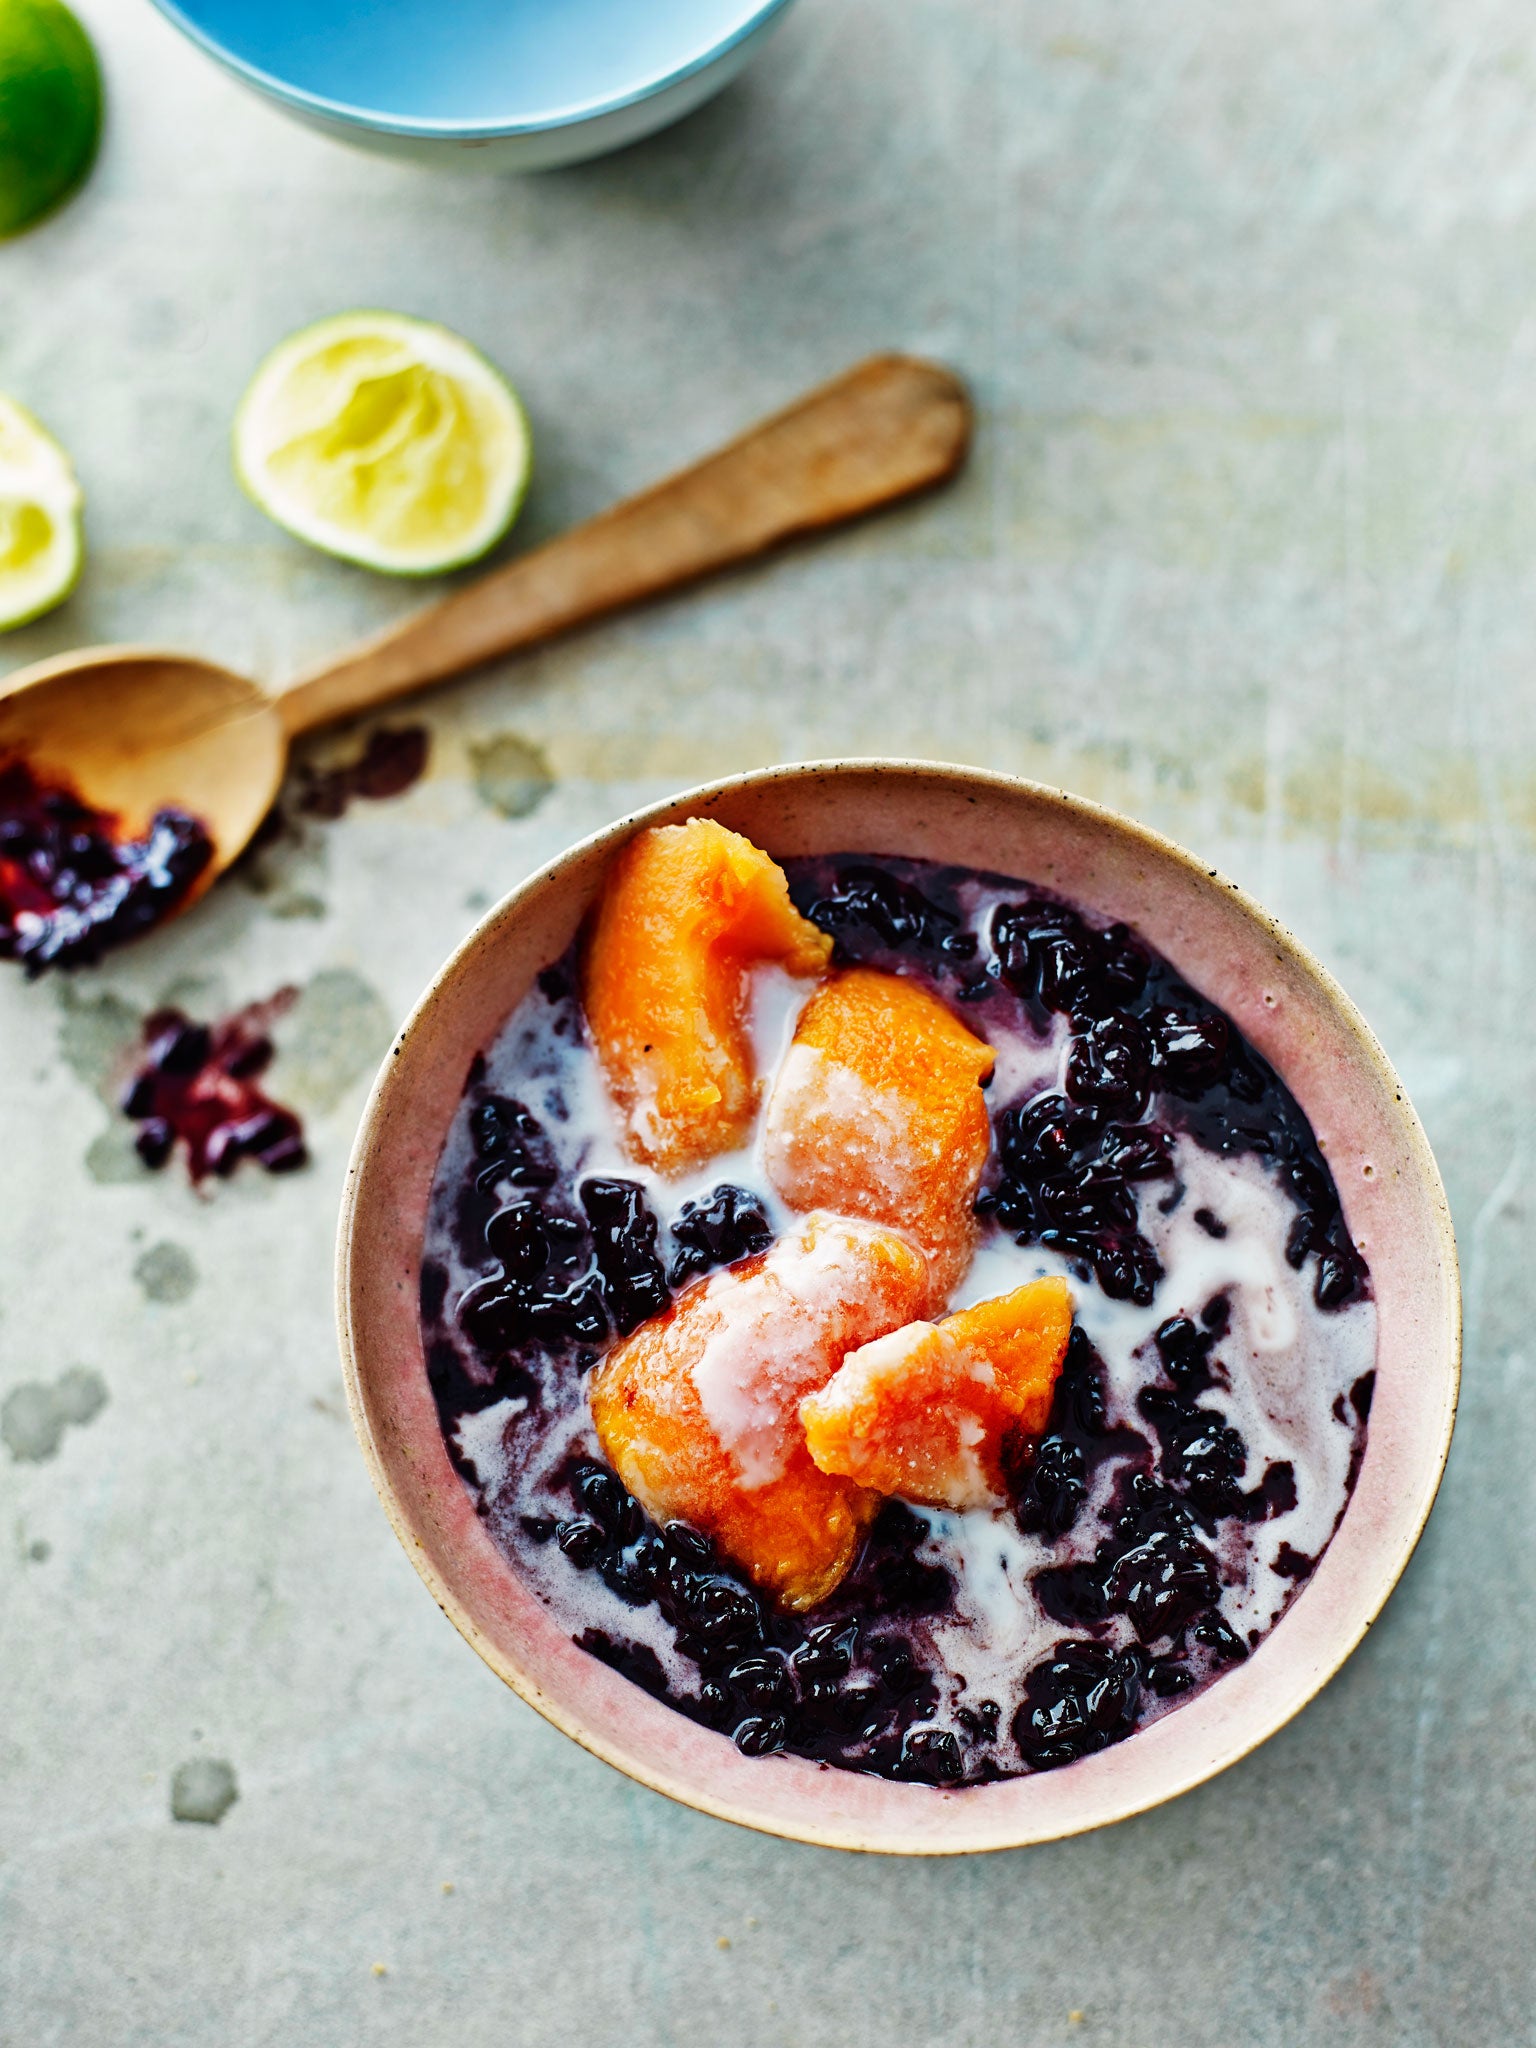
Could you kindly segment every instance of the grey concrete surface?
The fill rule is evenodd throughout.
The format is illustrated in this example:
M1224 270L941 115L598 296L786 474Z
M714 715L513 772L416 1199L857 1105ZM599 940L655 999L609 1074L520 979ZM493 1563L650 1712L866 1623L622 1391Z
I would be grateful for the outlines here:
M0 382L66 439L89 491L90 568L69 606L0 649L5 666L92 639L170 640L276 675L401 612L418 594L318 558L271 529L230 480L226 429L254 361L292 325L362 302L438 316L483 344L525 389L540 455L522 542L602 505L870 348L902 344L962 365L982 407L978 461L953 494L437 695L428 779L278 848L184 923L73 982L0 983L0 1397L14 1423L0 1446L0 2040L9 2048L565 2048L1025 2048L1078 2041L1128 2048L1453 2048L1533 2038L1532 1085L1531 921L1536 910L1536 35L1517 0L1163 0L804 0L746 81L679 129L612 161L523 183L443 178L344 153L240 94L137 0L82 0L104 52L112 111L101 167L76 206L0 255ZM480 908L562 844L637 800L732 767L858 749L1017 767L1120 804L1197 846L1258 891L1338 970L1401 1064L1444 1163L1466 1258L1470 1344L1463 1418L1441 1502L1401 1591L1345 1672L1295 1725L1215 1784L1115 1831L1041 1850L940 1866L847 1858L755 1838L667 1804L584 1756L502 1690L426 1598L374 1502L343 1413L328 1302L333 1216L352 1128L388 1030ZM244 1174L209 1197L134 1169L103 1078L144 1006L176 990L206 1009L300 986L273 1087L310 1116L315 1164L286 1182Z

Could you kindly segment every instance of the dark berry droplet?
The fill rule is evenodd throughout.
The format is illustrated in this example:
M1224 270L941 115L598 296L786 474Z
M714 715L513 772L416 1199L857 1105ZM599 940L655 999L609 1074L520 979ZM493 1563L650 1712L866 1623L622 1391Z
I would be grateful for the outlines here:
M557 1537L560 1550L576 1565L584 1569L596 1563L607 1547L607 1535L601 1525L590 1515L577 1515L558 1524Z
M956 1736L950 1730L925 1727L909 1728L903 1736L900 1753L901 1775L936 1784L951 1782L961 1775L963 1768L962 1752Z
M632 1526L621 1527L617 1538L624 1546L605 1557L601 1566L605 1583L628 1605L639 1607L649 1603L663 1578L666 1560L664 1545L654 1531L646 1530L636 1504L630 1503L633 1514L625 1522L639 1525L639 1533L634 1535Z
M582 1342L599 1343L607 1338L609 1331L604 1289L600 1276L593 1272L577 1280L567 1287L533 1293L528 1298L526 1312L526 1331L543 1343L553 1345Z
M886 1692L901 1698L911 1692L921 1683L923 1675L906 1643L898 1639L884 1639L871 1645L871 1661Z
M1205 1390L1213 1381L1209 1360L1214 1338L1211 1332L1204 1330L1188 1316L1176 1316L1163 1322L1154 1333L1154 1342L1164 1369L1176 1389L1183 1394L1192 1395Z
M573 1639L577 1645L655 1697L664 1699L669 1695L666 1674L656 1653L647 1645L616 1639L598 1628L588 1628Z
M1144 1030L1135 1018L1120 1013L1095 1021L1072 1040L1067 1064L1066 1091L1075 1102L1109 1108L1135 1116L1144 1105L1150 1081L1151 1053Z
M666 1524L663 1533L670 1552L682 1562L693 1569L706 1568L713 1562L715 1553L712 1541L701 1532L681 1521L673 1521Z
M212 1050L212 1037L206 1025L192 1023L173 1014L161 1032L151 1040L148 1050L151 1064L164 1074L191 1075L207 1064ZM152 1019L146 1030L154 1028Z
M1249 1654L1248 1647L1219 1613L1212 1612L1198 1622L1192 1632L1196 1640L1215 1651L1218 1657L1224 1661L1234 1662L1244 1660Z
M477 1349L486 1352L504 1350L516 1343L529 1326L529 1305L526 1291L498 1275L480 1282L465 1292L458 1305L457 1316L460 1327Z
M608 1307L616 1331L622 1336L667 1306L671 1297L662 1265L655 1248L658 1223L639 1184L617 1179L593 1178L580 1183L580 1199L592 1229L596 1261L605 1286Z
M268 1173L279 1174L297 1170L308 1163L309 1154L302 1135L295 1129L285 1129L282 1133L271 1139L252 1155Z
M1219 1340L1229 1331L1231 1320L1231 1305L1227 1294L1219 1293L1210 1299L1202 1310L1200 1318L1202 1324L1215 1340Z
M996 1741L1000 1722L1001 1708L997 1701L990 1699L978 1699L956 1707L954 1711L957 1722L977 1741L989 1743Z
M1170 1657L1152 1661L1148 1669L1147 1682L1150 1690L1159 1697L1174 1697L1190 1690L1194 1682L1193 1675Z
M1287 1542L1282 1542L1275 1558L1273 1568L1276 1573L1299 1583L1311 1575L1317 1564L1317 1558L1299 1551Z
M536 1204L518 1200L495 1212L485 1226L485 1241L492 1254L501 1261L505 1274L514 1279L532 1281L542 1274L550 1258L550 1237L542 1215Z
M1127 1613L1140 1638L1148 1643L1174 1635L1208 1607L1220 1589L1214 1557L1190 1535L1167 1530L1153 1530L1144 1542L1122 1554L1112 1566L1105 1585L1109 1604Z
M617 1476L604 1466L588 1461L577 1466L572 1476L571 1493L582 1509L600 1524L610 1538L621 1539L638 1532L638 1526L632 1529L628 1527L635 1504Z
M124 1114L132 1120L142 1120L153 1115L157 1093L155 1076L148 1072L140 1072L134 1076L125 1088L120 1098L120 1106Z
M1136 1399L1139 1412L1152 1424L1161 1445L1164 1474L1211 1515L1231 1514L1240 1512L1241 1480L1247 1461L1247 1447L1240 1433L1217 1414L1181 1396L1153 1386L1142 1390Z
M723 1183L707 1198L686 1203L671 1224L671 1233L676 1249L667 1276L674 1288L717 1267L767 1249L774 1234L761 1200L750 1191Z
M1039 1771L1061 1767L1123 1738L1133 1728L1142 1684L1142 1664L1134 1651L1117 1653L1092 1641L1073 1641L1059 1645L1055 1653L1032 1670L1025 1682L1023 1701L1012 1722L1012 1735L1026 1763Z
M827 1624L811 1629L805 1641L791 1654L790 1665L801 1685L833 1685L841 1681L850 1670L857 1637L856 1625Z
M173 1146L175 1134L172 1125L165 1119L152 1117L144 1122L135 1139L135 1150L145 1165L157 1170L167 1162Z
M841 955L859 960L884 953L916 954L936 969L951 962L967 962L975 956L978 942L973 934L964 930L957 910L941 904L882 868L861 864L841 867L831 889L805 907L809 919L837 938Z
M253 1078L269 1066L274 1056L275 1049L270 1038L260 1035L234 1050L224 1062L224 1070L237 1080Z
M739 1724L734 1733L735 1743L745 1756L764 1757L781 1751L784 1747L787 1734L787 1724L781 1716L749 1716Z
M1039 1441L1016 1503L1020 1526L1029 1531L1038 1531L1054 1542L1074 1525L1087 1497L1086 1462L1082 1449L1062 1436L1050 1433Z
M762 1652L739 1659L725 1674L725 1683L744 1708L756 1713L767 1713L779 1707L791 1697L793 1690L784 1659L777 1652Z
M1296 1507L1299 1498L1294 1466L1288 1461L1272 1461L1267 1465L1260 1483L1243 1501L1243 1517L1250 1522L1268 1520L1290 1512Z
M1219 1071L1228 1047L1231 1029L1221 1013L1209 1009L1199 1012L1164 1007L1150 1012L1146 1019L1147 1034L1161 1085L1182 1091L1203 1082Z
M520 1101L493 1095L485 1097L471 1113L470 1126L478 1158L485 1164L494 1180L503 1180L517 1187L535 1188L553 1185L559 1174L543 1127Z
M709 1652L732 1650L742 1651L762 1641L762 1616L758 1600L745 1587L725 1574L712 1574L688 1574L676 1591L688 1632Z

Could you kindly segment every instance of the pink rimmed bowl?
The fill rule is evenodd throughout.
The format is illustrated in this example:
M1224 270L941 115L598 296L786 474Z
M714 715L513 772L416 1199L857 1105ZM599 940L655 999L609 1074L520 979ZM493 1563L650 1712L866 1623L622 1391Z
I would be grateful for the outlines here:
M1340 987L1255 901L1169 840L1100 806L1047 787L961 767L855 759L764 770L692 791L609 826L539 871L492 910L447 963L404 1026L377 1080L356 1142L339 1227L338 1313L348 1395L359 1439L390 1522L436 1600L493 1671L566 1734L635 1779L701 1810L767 1832L828 1846L922 1855L996 1849L1055 1839L1125 1818L1190 1789L1246 1754L1294 1716L1344 1663L1388 1598L1426 1523L1448 1452L1459 1384L1460 1300L1453 1226L1424 1132L1379 1044ZM1256 1653L1186 1705L1115 1747L1053 1772L955 1791L887 1781L783 1756L751 1760L578 1649L494 1547L448 1459L426 1373L418 1322L419 1269L429 1187L468 1069L543 968L567 948L617 849L639 828L698 815L713 816L780 856L843 852L926 857L1019 877L1136 926L1195 987L1220 1005L1278 1070L1309 1118L1336 1177L1350 1230L1370 1263L1378 1313L1377 1379L1365 1459L1344 1518L1312 1579Z

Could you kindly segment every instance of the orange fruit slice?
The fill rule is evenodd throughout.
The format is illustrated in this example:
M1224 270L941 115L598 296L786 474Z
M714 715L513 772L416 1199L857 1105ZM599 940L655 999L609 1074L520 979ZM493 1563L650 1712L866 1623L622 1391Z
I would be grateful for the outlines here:
M818 1470L883 1494L956 1510L1005 1504L1004 1452L1011 1439L1037 1438L1044 1429L1072 1327L1073 1302L1065 1280L1046 1278L947 1317L939 1323L915 1322L851 1351L830 1381L799 1404L810 1456Z
M909 1320L927 1290L925 1262L907 1239L864 1222L814 1214L768 1250L699 1282L612 1350L593 1375L589 1401L605 1457L654 1520L682 1519L705 1533L762 1587L795 1609L813 1606L830 1592L851 1565L860 1535L879 1503L859 1485L817 1469L806 1447L798 1412L802 1397L830 1379L848 1350Z
M630 1155L666 1174L682 1171L743 1142L757 1109L758 1087L747 1023L748 969L755 962L772 961L801 976L824 971L833 942L793 908L782 870L749 840L707 819L639 832L619 854L607 879L584 960L584 1001L591 1037L620 1112Z
M929 1306L942 1306L969 1264L976 1238L973 1203L990 1144L990 1125L980 1082L992 1069L995 1054L923 986L897 976L858 967L832 976L807 1002L769 1097L764 1124L764 1158L770 1180L794 1209L831 1208L907 1231L928 1255L933 1283Z

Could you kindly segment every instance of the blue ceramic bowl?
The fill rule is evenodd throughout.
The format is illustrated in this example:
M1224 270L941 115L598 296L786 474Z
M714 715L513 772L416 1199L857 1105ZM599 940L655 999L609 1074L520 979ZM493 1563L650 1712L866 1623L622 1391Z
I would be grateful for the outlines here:
M530 171L578 161L632 142L693 110L735 76L791 0L155 0L166 16L236 76L310 124L346 141L400 156Z

